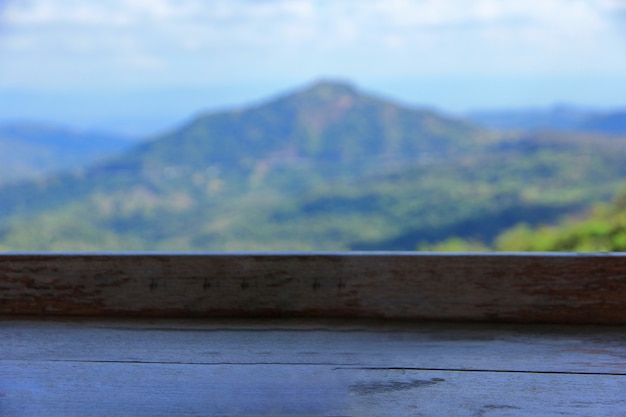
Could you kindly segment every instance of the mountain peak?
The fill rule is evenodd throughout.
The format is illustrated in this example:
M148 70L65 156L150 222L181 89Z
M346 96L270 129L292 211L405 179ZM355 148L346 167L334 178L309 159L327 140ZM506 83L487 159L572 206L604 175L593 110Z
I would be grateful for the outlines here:
M299 114L306 119L315 119L319 122L341 116L347 111L370 101L374 98L364 94L349 82L330 79L321 79L314 82L274 98L272 101L262 104L268 108L275 108L288 109L295 114Z
M467 147L481 132L465 123L420 110L405 107L362 92L348 83L331 80L322 80L248 108L202 116L185 126L139 148L127 157L137 166L142 166L147 159L152 165L169 166L205 167L217 164L229 170L248 169L255 164L277 164L297 159L327 163L341 162L346 165L379 157L403 159L418 157L425 152L443 152L453 148Z
M304 92L311 94L323 96L348 95L353 95L357 94L357 89L350 83L345 81L337 80L323 79L313 83L307 88L305 88Z

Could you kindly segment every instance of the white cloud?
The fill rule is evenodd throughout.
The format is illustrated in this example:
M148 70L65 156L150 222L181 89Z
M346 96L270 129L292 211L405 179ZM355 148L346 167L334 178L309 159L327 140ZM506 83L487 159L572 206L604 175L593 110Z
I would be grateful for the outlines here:
M625 2L621 0L247 0L102 0L90 2L79 0L7 0L0 21L5 28L0 39L0 61L7 63L0 68L0 85L51 83L61 85L99 83L192 83L249 77L299 76L314 72L385 76L390 77L409 74L514 73L552 71L626 71L626 44L622 30L613 17L626 12ZM23 72L24 67L41 68L40 74L32 80L33 71Z

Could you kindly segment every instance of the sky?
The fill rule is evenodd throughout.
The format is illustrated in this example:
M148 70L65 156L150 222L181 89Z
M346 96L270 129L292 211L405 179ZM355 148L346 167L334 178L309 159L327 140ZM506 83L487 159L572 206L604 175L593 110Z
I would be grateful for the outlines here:
M482 109L541 107L564 104L598 108L626 107L626 0L97 0L0 0L0 120L34 120L141 135L173 126L200 112L243 106L323 79L346 80L365 90L415 106L456 113Z

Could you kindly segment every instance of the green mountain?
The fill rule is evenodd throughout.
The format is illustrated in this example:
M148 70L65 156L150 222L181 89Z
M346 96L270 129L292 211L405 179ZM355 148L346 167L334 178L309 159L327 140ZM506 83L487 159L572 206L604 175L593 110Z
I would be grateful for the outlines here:
M448 118L430 111L407 108L358 91L347 83L319 82L302 90L296 91L248 108L199 116L189 124L144 144L104 169L124 167L142 167L161 169L165 167L179 167L190 170L212 167L229 171L251 171L262 165L280 166L298 164L335 164L343 169L370 162L371 158L409 161L430 156L428 154L466 151L489 138L486 132L462 120Z
M9 216L17 212L25 214L63 205L98 190L123 193L126 188L146 187L155 198L169 200L169 191L197 192L197 184L208 182L211 189L220 188L220 194L240 194L263 185L283 189L291 187L302 189L320 181L344 177L352 178L367 172L379 171L386 166L397 166L440 157L447 152L468 152L479 144L492 140L493 134L475 127L467 122L438 115L430 111L411 109L359 92L353 87L345 83L319 82L305 88L248 108L198 116L186 125L136 146L123 155L98 164L80 173L60 175L35 182L0 188L0 216Z
M185 125L140 144L121 155L79 172L56 175L36 181L0 186L0 250L208 250L223 251L270 250L413 250L420 244L439 241L451 235L490 241L505 229L523 221L532 224L551 223L564 214L573 213L592 202L612 197L620 182L626 180L626 140L613 137L551 133L511 134L482 129L471 123L426 110L407 107L361 91L348 84L324 81L242 109L200 115Z
M114 135L70 129L52 125L32 122L23 122L0 125L0 183L4 183L44 176L56 172L84 168L100 160L113 155L129 148L133 142Z

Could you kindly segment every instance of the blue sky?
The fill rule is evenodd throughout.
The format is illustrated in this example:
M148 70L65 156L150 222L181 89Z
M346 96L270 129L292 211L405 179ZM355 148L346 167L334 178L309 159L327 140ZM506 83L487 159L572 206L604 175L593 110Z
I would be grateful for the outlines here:
M324 78L347 79L361 88L411 104L455 112L489 108L544 107L559 103L596 107L626 107L626 0L205 0L0 0L0 120L37 119L83 127L93 127L141 134L174 125L200 111L241 105Z

